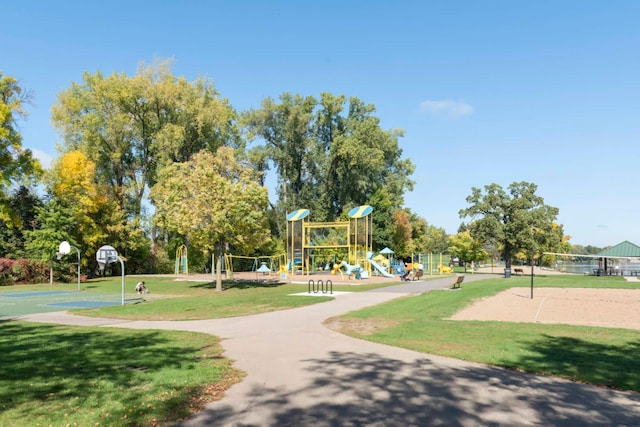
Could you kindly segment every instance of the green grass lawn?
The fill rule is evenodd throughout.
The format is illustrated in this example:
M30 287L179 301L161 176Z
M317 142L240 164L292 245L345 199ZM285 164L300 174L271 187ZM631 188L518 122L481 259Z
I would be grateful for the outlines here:
M148 331L60 326L4 321L0 325L0 426L28 426L103 425L151 426L160 425L186 417L202 407L203 402L215 400L225 388L242 379L242 373L230 367L230 362L221 356L222 351L217 338L204 334L168 331Z
M331 296L291 296L295 293L307 292L308 284L291 284L264 282L225 281L223 292L215 292L215 282L176 281L174 277L148 277L125 277L125 300L144 300L146 301L123 306L118 305L89 309L71 309L73 313L88 316L106 317L135 320L193 320L240 316L305 306L332 300ZM90 280L82 285L82 291L89 299L92 293L99 294L112 293L116 301L120 302L122 291L122 277L109 277ZM22 285L7 287L0 287L0 292L12 292L46 290L77 290L77 284L37 285ZM387 286L389 284L367 284L363 285L334 285L332 290L356 292ZM142 297L134 292L135 284L142 279L151 293Z
M0 426L101 425L158 426L186 417L200 409L203 403L214 400L231 385L241 379L242 373L230 367L230 362L223 357L217 338L206 334L166 331L147 331L46 325L6 321L0 323ZM152 292L144 303L87 310L72 310L78 314L134 319L167 320L199 319L245 315L295 307L328 301L330 297L289 296L290 293L307 292L307 285L230 282L222 293L215 292L215 283L176 281L172 278L144 277L146 285ZM92 294L112 293L119 301L122 287L121 277L95 279L81 285L89 300ZM75 291L78 285L72 284L22 285L0 288L3 293L58 290ZM132 290L141 278L126 277L125 282L126 299L139 298ZM335 286L334 290L364 291L384 285L359 285L355 286Z
M307 292L308 288L307 284L293 284L262 282L226 282L222 292L215 292L215 282L198 282L176 281L172 278L150 278L145 278L145 283L152 293L145 297L148 301L143 303L124 306L113 306L94 309L73 310L77 314L139 320L190 320L242 316L298 307L329 301L333 298L329 296L294 296L290 294ZM355 292L376 288L384 285L360 285L356 286L342 285L333 287L333 291L344 290ZM94 282L97 290L105 291L114 287L121 289L120 282L114 284L112 279ZM136 283L132 280L129 289L133 289Z
M494 279L464 284L461 291L434 291L415 297L403 298L350 313L340 318L342 332L355 337L432 354L441 355L523 371L567 378L576 381L640 392L640 376L638 356L640 349L640 332L633 330L591 327L486 321L452 321L446 319L476 299L493 295L509 287L530 285L530 278ZM550 276L535 278L534 287L640 288L640 282L627 282L618 277ZM362 327L368 323L371 327Z
M0 425L14 426L57 425L160 425L189 416L243 376L223 358L216 338L205 334L165 331L148 331L58 326L5 321L0 323ZM640 348L639 331L605 328L501 322L451 321L446 319L476 299L492 295L511 286L529 286L529 276L464 283L460 291L433 291L419 296L402 298L341 317L343 332L356 337L415 350L494 365L516 370L557 376L619 389L640 391L640 376L637 358ZM137 319L198 319L252 314L324 302L330 297L297 297L288 294L307 291L307 285L237 282L220 293L215 292L215 283L177 282L172 278L146 277L145 281L150 290L149 301L138 304L74 311L82 314ZM640 288L640 283L627 282L617 277L550 276L535 278L535 287ZM121 278L95 279L83 285L83 292L120 294ZM2 293L29 290L75 290L75 284L2 287ZM335 286L334 290L361 291L387 285L360 285L356 286ZM132 291L139 278L126 278L127 299L137 297ZM372 333L352 326L362 322L375 325Z

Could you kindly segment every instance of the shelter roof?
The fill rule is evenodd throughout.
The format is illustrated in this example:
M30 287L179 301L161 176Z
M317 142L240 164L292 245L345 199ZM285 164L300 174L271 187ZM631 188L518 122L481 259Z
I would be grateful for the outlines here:
M597 255L601 257L640 257L640 246L634 244L628 241L624 241L614 246L599 252Z

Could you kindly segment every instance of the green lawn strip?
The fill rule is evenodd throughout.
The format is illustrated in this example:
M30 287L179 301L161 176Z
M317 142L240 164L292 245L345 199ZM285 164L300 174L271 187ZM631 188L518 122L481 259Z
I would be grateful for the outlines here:
M201 408L202 403L219 397L222 391L241 379L241 373L230 367L230 362L221 356L222 350L216 337L204 334L169 331L135 331L112 328L97 328L58 326L5 321L0 323L0 363L2 370L0 377L0 425L7 426L68 425L120 425L143 426L162 425L188 416Z
M250 286L246 285L232 286L221 292L217 292L209 287L215 288L215 284L191 284L197 290L179 287L173 285L155 286L160 295L171 294L171 298L164 298L154 299L156 292L144 297L150 300L140 304L133 304L125 306L112 306L93 309L73 310L75 314L103 317L143 320L191 320L242 316L305 306L332 300L330 294L323 296L303 296L291 294L307 292L309 286L300 284L285 284L265 286ZM334 286L333 291L362 291L379 287L384 285L366 285L362 286Z
M267 312L304 306L331 300L330 294L323 296L294 296L290 294L308 292L308 283L289 284L265 282L224 281L223 292L215 292L215 282L176 281L173 277L149 277L125 277L125 300L132 303L124 305L117 305L91 309L72 309L71 312L82 315L137 320L192 320L240 316ZM122 281L120 277L94 279L82 284L82 298L104 300L104 294L111 294L115 302L120 302L122 291ZM53 285L22 285L0 288L0 293L9 293L45 290L72 290L77 289L77 285L69 284L57 284ZM359 292L386 286L390 284L357 284L351 285L333 285L333 291ZM138 280L143 280L151 293L147 295L137 295L133 291Z
M524 286L531 282L522 278L508 280L500 279L463 284L462 290L450 291L434 291L418 296L398 299L381 305L363 309L341 317L341 331L355 337L427 353L451 357L523 371L567 378L576 381L627 390L640 391L640 373L637 368L637 357L640 346L638 331L622 329L527 323L464 321L445 320L475 299L493 295L511 286ZM535 286L553 287L640 288L640 283L627 282L618 278L570 276L554 277L536 277ZM368 322L376 327L371 328L363 327ZM359 327L350 327L355 319Z

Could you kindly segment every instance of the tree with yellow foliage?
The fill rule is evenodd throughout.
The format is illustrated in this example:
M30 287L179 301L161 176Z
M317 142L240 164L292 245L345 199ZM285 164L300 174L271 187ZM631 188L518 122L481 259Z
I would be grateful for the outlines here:
M52 196L69 209L76 225L72 238L87 251L94 251L102 244L106 236L105 230L101 228L97 214L108 202L104 192L100 192L96 183L95 170L95 163L91 161L81 151L72 151L61 156L54 165L50 174L50 183Z
M221 264L221 255L230 245L244 253L248 253L265 243L269 237L266 210L268 203L267 189L259 184L258 178L253 170L238 161L235 157L233 148L220 147L215 154L205 150L197 154L189 161L169 164L159 172L157 184L152 188L151 196L157 208L156 221L160 227L176 232L186 237L192 245L217 253L217 291L222 291Z

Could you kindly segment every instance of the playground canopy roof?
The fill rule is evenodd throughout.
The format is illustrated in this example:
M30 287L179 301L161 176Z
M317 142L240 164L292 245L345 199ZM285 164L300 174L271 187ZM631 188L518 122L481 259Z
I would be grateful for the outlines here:
M380 251L380 254L393 254L394 252L394 251L387 247L384 248L384 249Z

